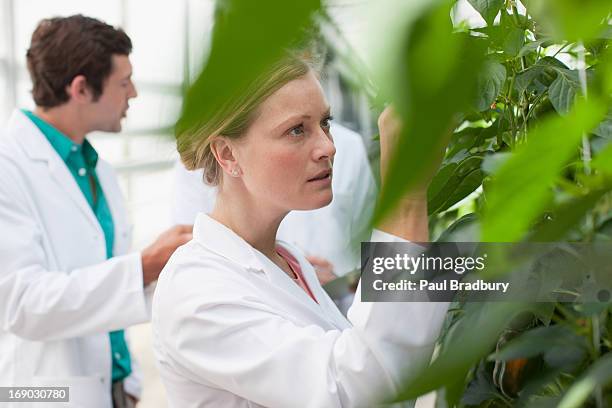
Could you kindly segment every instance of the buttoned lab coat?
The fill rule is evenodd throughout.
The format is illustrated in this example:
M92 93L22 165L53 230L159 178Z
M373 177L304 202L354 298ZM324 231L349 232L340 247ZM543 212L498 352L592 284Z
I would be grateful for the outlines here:
M128 253L131 233L123 200L114 171L102 160L98 161L96 172L110 208L115 227L114 258L107 260L104 234L93 212L65 164L36 126L19 110L12 115L5 133L0 139L0 386L70 386L70 405L53 405L60 406L96 408L111 408L111 357L109 332L148 320L149 315L143 285L140 253ZM138 396L140 392L136 374L126 379L126 391ZM28 404L15 404L22 408Z
M312 267L296 247L280 242L298 260L305 279L318 303L314 302L287 274L226 227L204 214L199 214L195 223L193 240L177 250L161 274L153 300L152 321L155 352L171 408L305 407L322 408L345 407L371 407L382 397L389 397L396 391L408 369L412 373L428 363L449 303L370 303L361 301L359 289L346 319L321 287ZM378 241L403 241L391 235L375 231L372 238Z
M332 123L331 131L336 149L333 170L332 186L334 194L331 204L320 209L305 211L293 211L287 215L281 224L277 235L280 239L295 245L307 254L325 258L333 264L335 275L342 276L360 266L360 242L370 238L369 222L375 206L377 190L364 145L360 135L336 123ZM173 208L174 223L183 224L192 224L198 212L210 212L214 208L217 188L203 184L202 170L187 171L179 161L175 168L175 188Z

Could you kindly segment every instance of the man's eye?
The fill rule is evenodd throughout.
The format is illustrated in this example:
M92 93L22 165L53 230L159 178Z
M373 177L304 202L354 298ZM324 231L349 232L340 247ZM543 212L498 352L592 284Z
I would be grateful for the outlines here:
M334 117L330 116L321 121L321 127L326 130L328 130L329 129L331 125L331 120L332 122L333 118Z
M289 134L292 136L300 136L304 133L304 129L303 125L300 125L290 129Z

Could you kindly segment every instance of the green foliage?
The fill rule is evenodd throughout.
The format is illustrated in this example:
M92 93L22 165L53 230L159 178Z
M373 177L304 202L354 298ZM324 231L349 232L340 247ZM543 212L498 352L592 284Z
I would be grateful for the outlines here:
M402 196L407 189L413 188L424 175L432 171L431 163L435 162L452 131L457 125L457 115L468 107L475 95L477 72L483 61L485 44L470 37L464 33L454 33L449 17L451 3L447 1L434 3L425 9L408 31L405 43L399 51L402 56L402 65L397 68L395 81L399 84L396 89L400 91L395 97L396 106L405 124L397 150L389 165L389 171L387 181L381 192L380 204L375 212L374 223L380 221ZM428 61L427 65L421 61Z
M492 25L494 20L496 16L504 5L504 0L469 0L469 2L480 14L487 23L488 25Z
M486 45L486 56L481 60L472 83L475 92L467 105L452 87L445 100L461 109L461 115L442 164L427 192L431 226L451 225L439 235L438 241L555 241L567 239L587 242L612 239L612 149L610 96L612 89L610 30L605 19L611 7L595 1L584 4L586 21L582 21L582 1L532 1L527 4L528 15L519 14L514 1L473 1L469 3L484 17L487 27L467 30L472 42ZM402 388L398 400L409 399L437 389L437 407L474 406L605 406L612 402L612 378L608 373L612 336L612 309L609 304L592 305L549 303L531 309L527 323L517 328L511 321L521 309L497 304L460 304L441 335L441 351L431 365ZM421 118L403 112L406 123L422 119L438 123L435 133L422 133L434 128L413 124L404 136L412 148L422 153L433 149L426 139L441 140L442 123L447 124L449 116L430 114L431 106L420 103ZM384 194L380 208L391 208L396 197L407 191L416 176L414 159L404 150L395 171L403 176L404 184L396 180L393 194ZM433 64L451 66L458 57L450 52L444 61L432 45L430 52L412 56L413 72L424 73ZM542 277L549 289L557 288L561 281L555 278L555 265L569 261L558 253L542 263ZM435 26L414 24L410 30L431 30L417 38L436 38ZM412 90L399 78L396 87L412 99ZM456 220L458 207L477 210ZM464 72L455 72L449 82L464 82ZM575 293L588 288L576 286ZM476 196L470 203L464 199ZM432 101L424 97L418 101Z
M285 49L302 41L312 25L314 14L320 10L321 4L319 0L302 0L295 3L281 0L243 1L239 0L225 0L216 2L216 15L211 48L202 72L185 95L181 117L176 126L178 134L210 119L215 112L218 106L222 106L248 89L249 85L269 66L281 56Z
M579 144L584 132L592 130L602 118L605 112L604 107L595 102L581 101L569 115L549 118L533 130L528 136L529 143L523 144L517 148L514 154L497 172L495 182L487 196L488 205L483 220L483 241L515 241L523 236L537 215L543 210L551 195L550 187ZM556 135L554 143L550 143L549 135ZM513 217L499 217L499 214L513 214Z

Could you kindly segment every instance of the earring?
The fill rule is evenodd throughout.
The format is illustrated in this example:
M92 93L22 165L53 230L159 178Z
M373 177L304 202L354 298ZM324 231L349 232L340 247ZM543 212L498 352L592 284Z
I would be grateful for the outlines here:
M238 177L239 174L237 169L233 169L231 174L232 174L233 177Z

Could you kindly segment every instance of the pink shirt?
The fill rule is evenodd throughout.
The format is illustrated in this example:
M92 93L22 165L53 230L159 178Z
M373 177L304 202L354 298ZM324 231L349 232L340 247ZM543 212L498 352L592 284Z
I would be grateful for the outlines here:
M318 303L307 284L303 277L301 269L299 264L297 260L284 248L280 246L276 246L276 251L281 257L285 259L293 272L295 276L293 279L316 303Z

